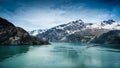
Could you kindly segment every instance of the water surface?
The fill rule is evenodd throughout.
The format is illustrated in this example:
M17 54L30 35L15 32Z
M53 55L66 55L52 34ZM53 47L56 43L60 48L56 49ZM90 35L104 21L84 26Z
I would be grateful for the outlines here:
M109 48L97 46L93 45L95 44L91 44L73 43L64 43L61 42L57 43L52 43L51 45L35 46L0 46L0 68L120 68L120 50L118 49ZM102 44L101 46L103 46Z

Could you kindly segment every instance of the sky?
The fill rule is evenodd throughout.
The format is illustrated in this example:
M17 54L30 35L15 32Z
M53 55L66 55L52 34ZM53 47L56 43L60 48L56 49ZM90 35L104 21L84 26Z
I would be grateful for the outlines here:
M28 31L30 31L36 29L46 29L51 28L58 25L68 23L68 22L80 19L87 23L99 23L104 20L111 19L118 21L120 21L120 0L0 0L0 17L2 17L8 20L17 26L21 27Z

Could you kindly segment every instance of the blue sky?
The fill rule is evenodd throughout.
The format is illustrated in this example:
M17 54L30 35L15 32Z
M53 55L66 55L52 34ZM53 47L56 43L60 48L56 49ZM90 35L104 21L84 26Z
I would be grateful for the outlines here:
M29 31L29 30L38 29L43 29L50 28L54 26L62 24L67 23L74 20L81 19L85 22L91 22L96 23L105 20L109 19L113 19L117 21L119 21L120 19L120 0L0 0L0 16L7 19L11 22L15 24L17 26L23 27L25 29Z

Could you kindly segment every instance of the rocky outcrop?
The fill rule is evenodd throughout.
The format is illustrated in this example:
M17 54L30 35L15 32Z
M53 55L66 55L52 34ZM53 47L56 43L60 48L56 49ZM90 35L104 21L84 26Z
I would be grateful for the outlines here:
M31 45L44 44L48 44L48 42L40 39L36 37L32 36L30 36L28 32L23 29L19 27L14 26L13 24L6 20L2 18L0 18L0 44L3 45Z

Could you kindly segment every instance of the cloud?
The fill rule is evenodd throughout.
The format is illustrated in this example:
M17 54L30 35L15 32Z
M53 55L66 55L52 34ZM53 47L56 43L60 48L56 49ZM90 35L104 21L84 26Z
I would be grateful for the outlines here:
M111 18L115 16L113 15L108 13L103 11L104 10L94 10L81 8L72 10L70 9L66 10L58 9L46 8L48 9L44 8L46 9L33 8L28 9L24 8L26 9L20 9L15 12L15 16L14 14L12 14L8 17L10 17L10 21L14 22L15 24L15 25L25 28L26 30L39 29L50 28L61 24L68 23L70 21L74 20L81 19L86 22L99 22L105 19ZM10 13L11 12L8 12L8 16Z
M1 16L7 19L12 22L17 26L23 27L25 29L29 31L29 30L38 29L42 29L49 28L62 24L67 23L74 20L81 19L85 22L92 22L94 23L103 21L101 20L112 19L119 19L117 15L116 16L117 10L117 8L116 8L113 10L109 10L105 8L94 8L94 5L91 9L91 7L87 7L90 5L86 5L90 2L89 1L85 3L82 3L86 1L82 0L80 1L82 2L76 1L72 2L72 0L66 1L62 1L64 0L60 1L60 3L56 2L48 2L44 5L45 4L39 4L39 1L37 4L36 2L32 4L32 3L25 5L27 3L18 3L23 6L17 6L17 8L12 8L14 9L14 13L12 10L12 12L8 9L4 9L4 12L2 9L2 13L0 13Z

